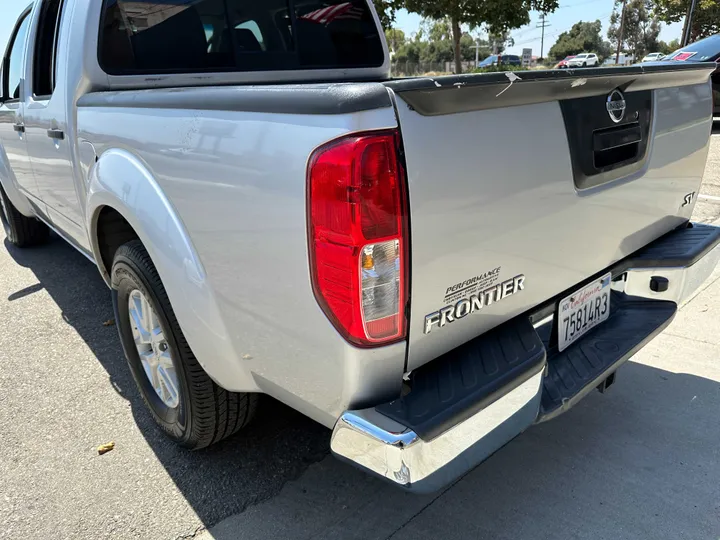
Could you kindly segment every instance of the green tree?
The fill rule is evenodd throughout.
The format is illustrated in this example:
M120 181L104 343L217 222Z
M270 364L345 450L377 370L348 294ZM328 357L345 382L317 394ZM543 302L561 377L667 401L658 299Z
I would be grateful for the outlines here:
M373 0L376 9L383 27L383 28L387 29L391 27L395 20L395 12L402 7L402 0Z
M394 61L399 64L434 63L454 62L454 47L452 39L452 33L449 22L445 20L437 20L423 19L418 32L412 41L406 39L402 45L398 47L394 56ZM467 33L463 33L460 43L461 57L463 61L474 61L476 40ZM480 49L478 55L483 58L490 53L490 46L486 40L479 40ZM389 44L391 38L387 37ZM391 32L386 31L386 36Z
M452 40L443 39L445 40L438 40L428 41L421 55L421 62L443 63L454 61L454 49ZM469 34L465 33L461 36L460 48L462 61L474 61L475 57L475 51L474 49L475 41ZM485 42L481 41L480 44L481 48L478 54L482 59L489 54L489 48Z
M690 33L690 43L703 38L720 32L720 0L697 0L696 7L693 16L692 25ZM673 23L685 20L690 4L690 0L653 0L653 9L660 21L667 23Z
M631 53L637 61L650 52L657 51L659 46L658 39L661 28L659 20L652 11L652 0L628 0L625 9L625 18L623 30L623 48ZM620 0L616 0L615 7L610 19L610 25L607 35L616 51L620 35L620 29L622 14L622 4Z
M677 50L681 47L680 43L678 39L675 39L667 43L662 40L658 42L657 52L661 52L662 54L667 55Z
M407 63L419 64L425 48L428 44L426 42L416 41L409 41L399 48L394 57L395 62L404 64Z
M421 22L419 35L427 41L427 46L424 51L424 56L420 58L422 62L432 62L436 63L445 62L453 62L454 56L452 26L449 19L433 20L429 19L425 19ZM465 61L475 60L475 52L473 47L475 44L475 40L469 33L463 33L460 42L460 49L461 59ZM480 54L487 51L488 47L486 42L482 41L480 43Z
M541 11L551 12L558 8L558 0L404 0L405 7L410 11L435 20L450 20L455 64L457 73L462 73L462 56L461 41L463 33L461 29L462 25L467 25L472 29L485 25L492 34L500 34L529 23L529 13L532 9Z
M548 56L556 61L560 60L570 55L576 55L585 52L592 52L596 53L601 61L610 54L610 44L602 39L601 33L602 29L602 24L600 20L592 22L585 22L581 21L575 24L569 31L561 33L554 45L549 49Z
M429 42L446 40L451 41L452 39L452 31L450 21L447 19L436 20L425 18L420 22L419 36Z
M402 30L395 28L388 28L385 32L386 40L388 44L390 51L394 53L398 51L406 42L406 38L405 34Z

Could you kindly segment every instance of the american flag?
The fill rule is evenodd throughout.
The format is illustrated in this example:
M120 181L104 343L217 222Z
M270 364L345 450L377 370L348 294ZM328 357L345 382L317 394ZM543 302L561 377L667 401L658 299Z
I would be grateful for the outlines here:
M329 24L334 21L339 20L360 20L364 13L363 9L356 7L350 2L347 2L319 9L300 17L300 19L312 21L321 24Z

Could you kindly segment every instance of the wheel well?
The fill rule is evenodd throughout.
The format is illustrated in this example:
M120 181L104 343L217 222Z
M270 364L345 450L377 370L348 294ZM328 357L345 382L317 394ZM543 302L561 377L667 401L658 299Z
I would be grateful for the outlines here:
M104 207L101 211L98 217L96 230L99 252L105 272L109 275L111 271L115 254L119 247L128 242L139 238L136 232L122 215L114 209L110 207Z

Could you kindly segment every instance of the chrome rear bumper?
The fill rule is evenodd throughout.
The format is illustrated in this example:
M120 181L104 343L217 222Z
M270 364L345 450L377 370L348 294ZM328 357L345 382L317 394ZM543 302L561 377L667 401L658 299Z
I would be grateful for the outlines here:
M669 300L681 305L691 297L713 272L720 261L720 243L691 266L685 267L678 266L674 267L630 268L625 275L624 279L613 284L613 288L631 296L656 300ZM667 280L667 289L663 291L654 291L651 285L651 280L661 278Z
M498 395L486 400L478 411L439 432L426 432L422 437L414 430L378 411L385 406L345 412L336 423L331 440L331 448L334 454L409 491L425 493L438 490L473 468L534 423L553 417L566 410L613 373L620 365L670 323L678 305L690 298L714 271L720 259L720 228L701 225L670 233L612 268L614 290L628 307L623 315L600 326L563 353L552 350L554 355L541 357L542 365L536 364ZM553 385L547 369L548 363L557 367L561 362L573 364L568 356L575 354L591 358L586 368L599 367L598 371L587 376L571 396L561 396L562 407L549 412L545 410L550 394L542 395ZM457 390L439 384L432 392L451 395ZM655 320L641 321L644 310L654 313ZM617 350L617 358L602 358L608 351ZM485 352L480 351L476 355L480 363ZM571 351L576 345L583 351ZM597 366L601 360L608 363Z
M542 369L525 382L478 413L430 441L424 441L412 430L392 420L372 409L345 412L339 419L332 435L331 446L333 453L337 456L389 480L410 491L424 493L436 491L474 467L533 423L538 413L540 403L543 373Z

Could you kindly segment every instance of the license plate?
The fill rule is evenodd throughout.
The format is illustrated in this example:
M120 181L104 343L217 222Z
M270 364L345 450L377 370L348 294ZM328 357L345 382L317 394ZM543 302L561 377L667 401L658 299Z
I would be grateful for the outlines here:
M562 300L559 305L558 347L561 352L593 328L607 320L610 313L611 274L609 273Z

